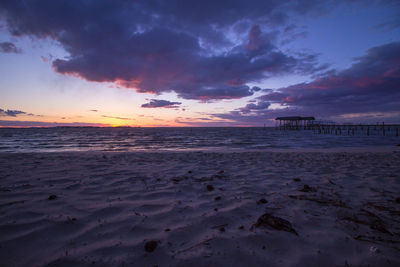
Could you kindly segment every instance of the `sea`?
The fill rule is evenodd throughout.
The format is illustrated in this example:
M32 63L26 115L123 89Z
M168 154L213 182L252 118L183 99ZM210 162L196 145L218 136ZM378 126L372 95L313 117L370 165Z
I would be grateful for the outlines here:
M393 147L400 145L400 137L393 132L387 131L384 137L378 130L375 132L371 131L370 135L358 132L354 134L347 132L328 134L310 130L282 130L272 127L202 127L138 128L121 127L111 128L81 127L56 127L54 128L0 128L0 152L55 152L78 151L114 151L118 152L151 151L209 151L286 150L323 149L348 148Z

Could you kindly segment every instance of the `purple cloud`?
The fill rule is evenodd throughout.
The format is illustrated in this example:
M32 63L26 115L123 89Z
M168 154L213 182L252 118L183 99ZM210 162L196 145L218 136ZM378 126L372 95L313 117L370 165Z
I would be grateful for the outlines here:
M251 103L247 104L245 107L240 109L241 112L245 114L248 113L249 113L255 110L264 110L269 108L270 104L271 103L263 101L259 101L257 104Z
M271 93L261 96L260 99L274 103L278 103L290 107L295 107L326 115L335 115L347 113L370 112L387 112L400 110L400 92L398 89L400 86L400 42L392 43L369 49L365 55L356 59L353 65L349 68L324 77L319 78L309 83L298 84L283 88Z
M163 100L151 99L149 103L142 104L141 107L144 108L178 108L179 105L181 105L181 102L173 102L165 100Z
M34 116L34 114L23 112L25 111L15 110L4 110L0 108L0 116L5 116L16 117L18 115L23 115Z
M3 53L21 53L21 50L14 45L16 44L9 42L0 42L0 52Z

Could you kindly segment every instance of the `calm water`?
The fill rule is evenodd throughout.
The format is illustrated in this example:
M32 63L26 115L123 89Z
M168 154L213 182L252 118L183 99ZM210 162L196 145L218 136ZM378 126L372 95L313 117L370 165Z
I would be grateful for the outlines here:
M189 150L239 150L258 149L262 150L275 149L330 148L353 147L394 146L400 143L400 138L390 133L386 136L375 135L371 136L361 135L352 136L344 135L317 134L312 131L280 131L273 128L38 128L10 129L0 128L0 152L45 152L68 151L139 151L170 150L174 151Z

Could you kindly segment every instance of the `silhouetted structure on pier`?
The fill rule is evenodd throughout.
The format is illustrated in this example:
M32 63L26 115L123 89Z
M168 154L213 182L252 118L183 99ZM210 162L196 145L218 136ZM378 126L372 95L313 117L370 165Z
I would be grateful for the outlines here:
M278 117L274 120L279 121L279 129L290 130L300 130L301 128L308 129L312 126L315 119L314 117L307 117L295 116L292 116L288 117Z

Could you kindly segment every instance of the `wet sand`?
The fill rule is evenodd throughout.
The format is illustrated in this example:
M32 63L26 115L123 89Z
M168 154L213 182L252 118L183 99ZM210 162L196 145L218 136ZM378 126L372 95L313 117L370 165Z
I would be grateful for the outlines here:
M0 154L0 266L156 266L394 266L400 266L400 151L372 152L354 152L290 152L258 152L218 153L214 152L114 153L66 153Z

